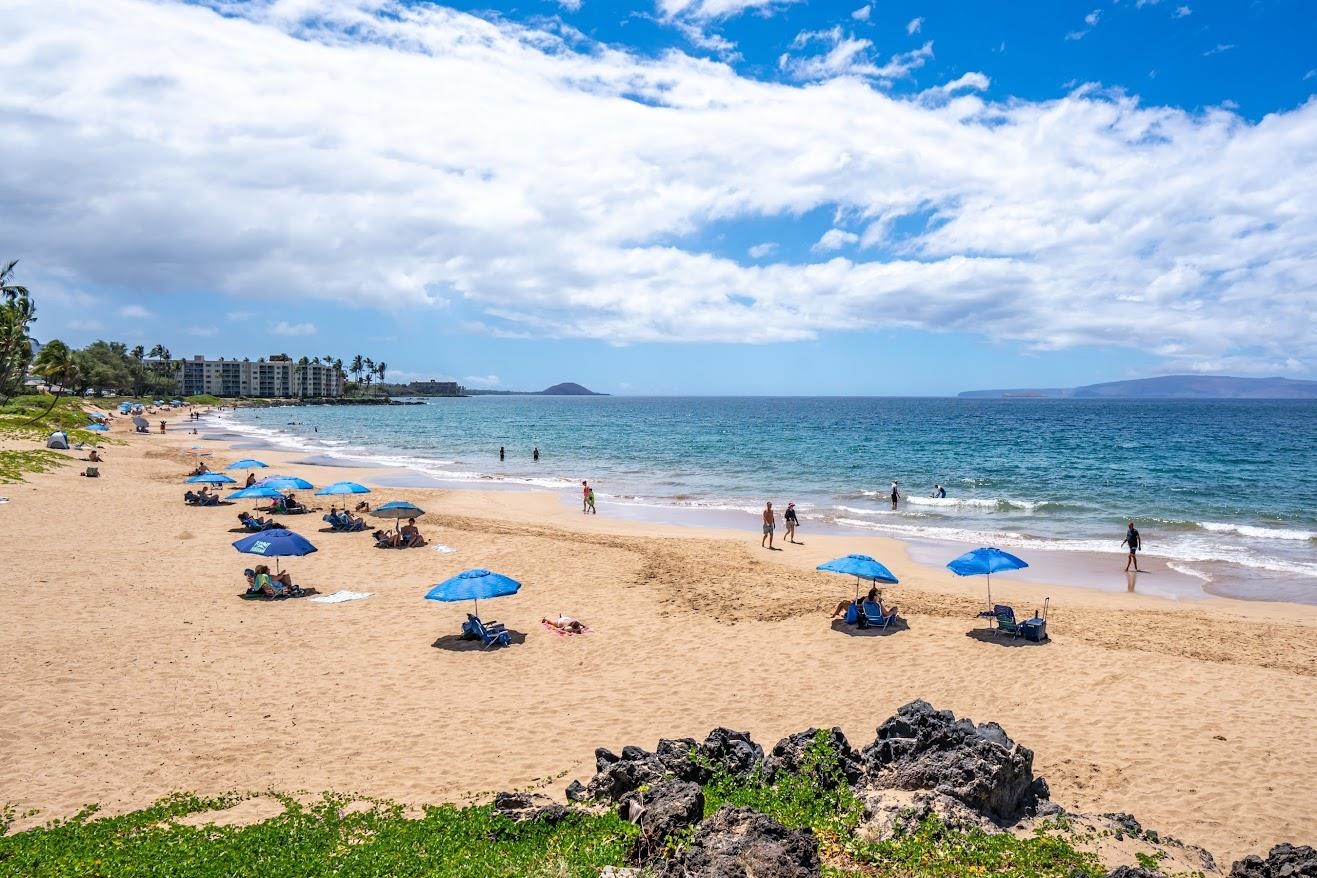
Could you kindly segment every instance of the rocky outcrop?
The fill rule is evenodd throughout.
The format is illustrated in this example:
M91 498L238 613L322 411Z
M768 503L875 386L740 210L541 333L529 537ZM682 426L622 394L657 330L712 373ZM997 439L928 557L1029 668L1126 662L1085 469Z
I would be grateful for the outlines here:
M655 753L633 746L624 747L620 756L602 747L596 750L596 774L583 789L577 781L568 787L568 797L573 801L592 799L617 803L628 794L667 778L672 778L699 784L708 783L716 770L739 776L747 776L763 761L763 750L748 734L720 727L712 730L702 743L689 738L660 740Z
M702 823L688 846L671 859L660 864L655 870L656 878L816 878L821 874L817 838L808 830L790 830L771 818L746 809L724 807Z
M951 711L938 711L921 699L907 704L878 728L876 740L863 750L862 757L869 783L876 787L928 790L950 796L983 813L1002 820L1014 818L1034 803L1040 794L1046 796L1046 784L1035 786L1032 768L1033 752L1011 740L996 722L977 725L967 719L957 720Z
M570 812L567 807L540 794L519 792L499 792L494 799L494 809L503 816L518 822L539 821L549 823L557 823L567 817Z
M703 791L699 785L688 781L674 780L661 783L649 789L628 794L619 804L619 811L622 817L639 826L640 830L633 853L633 860L638 863L646 863L663 853L669 839L681 831L698 823L703 817L705 802Z
M1309 846L1297 846L1290 844L1281 844L1273 847L1266 858L1251 855L1233 863L1229 878L1317 878L1317 850Z
M856 784L865 772L858 752L853 749L838 726L825 732L812 728L789 736L779 741L764 760L763 765L765 779L770 782L781 773L800 773L811 764L810 753L818 741L827 764L836 764L838 772L814 772L816 780L823 789L830 789L842 782L852 785Z

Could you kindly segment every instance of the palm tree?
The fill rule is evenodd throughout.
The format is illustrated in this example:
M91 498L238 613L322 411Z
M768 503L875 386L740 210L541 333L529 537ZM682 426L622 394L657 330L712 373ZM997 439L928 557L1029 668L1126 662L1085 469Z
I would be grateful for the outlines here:
M385 377L387 369L387 364L382 361L377 364L376 371L381 385L385 384Z
M363 367L364 379L366 386L368 395L374 380L375 370L375 366L374 361L368 357L363 359Z
M145 358L145 347L139 344L132 348L130 352L131 356L139 363Z
M59 340L52 340L42 348L33 365L33 371L44 379L48 387L59 387L46 411L27 422L34 423L45 418L53 409L63 394L79 380L79 370L74 353L65 343Z
M24 375L32 359L32 340L27 332L30 324L36 320L36 310L26 287L11 283L17 260L12 260L0 269L0 398L7 399L22 385Z
M353 375L355 380L359 383L363 368L363 359L361 354L356 354L352 360L349 367L349 373Z

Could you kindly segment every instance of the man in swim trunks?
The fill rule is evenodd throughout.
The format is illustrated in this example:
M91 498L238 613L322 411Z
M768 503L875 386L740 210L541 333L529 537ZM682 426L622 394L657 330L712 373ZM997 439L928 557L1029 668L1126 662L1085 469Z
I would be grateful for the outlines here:
M762 514L763 526L763 536L761 540L761 547L765 547L771 550L774 548L772 544L775 527L775 515L771 502L767 502Z
M1122 541L1122 545L1128 545L1129 553L1125 571L1129 571L1132 564L1136 572L1141 572L1138 567L1136 553L1141 547L1141 538L1139 533L1132 521L1129 521L1126 538Z
M900 494L899 496L898 482L894 480L891 485L890 492L890 496L892 508L896 510Z

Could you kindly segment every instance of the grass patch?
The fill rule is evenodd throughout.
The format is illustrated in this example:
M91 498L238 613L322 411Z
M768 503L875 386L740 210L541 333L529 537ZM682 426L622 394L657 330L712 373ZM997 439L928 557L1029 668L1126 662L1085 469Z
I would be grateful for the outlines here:
M47 414L46 410L51 404L53 397L30 395L15 397L0 408L0 435L18 438L43 440L56 430L64 430L69 436L71 442L94 441L100 433L83 429L90 423L79 398L61 398Z
M41 449L30 450L0 451L0 483L12 483L24 481L26 475L47 472L67 463L69 458L57 451Z
M513 823L487 807L430 806L419 819L406 817L399 806L381 802L366 810L343 811L351 799L330 795L308 808L288 799L284 814L250 826L183 826L171 819L232 805L238 798L205 799L193 796L174 796L144 810L99 820L91 808L73 818L0 839L0 875L33 878L184 878L331 876L335 878L377 878L383 876L442 878L482 878L486 876L539 876L559 878L593 878L604 865L623 865L635 830L612 813L600 816L575 815L555 826Z

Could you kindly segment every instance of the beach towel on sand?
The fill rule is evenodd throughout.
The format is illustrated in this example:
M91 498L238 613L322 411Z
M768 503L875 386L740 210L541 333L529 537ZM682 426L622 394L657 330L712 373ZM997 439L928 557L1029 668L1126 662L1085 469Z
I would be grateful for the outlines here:
M435 544L433 547L433 551L443 554L448 554L455 553L456 549L443 544Z
M342 590L329 594L310 598L311 602L330 603L336 603L364 599L374 595L372 593Z

